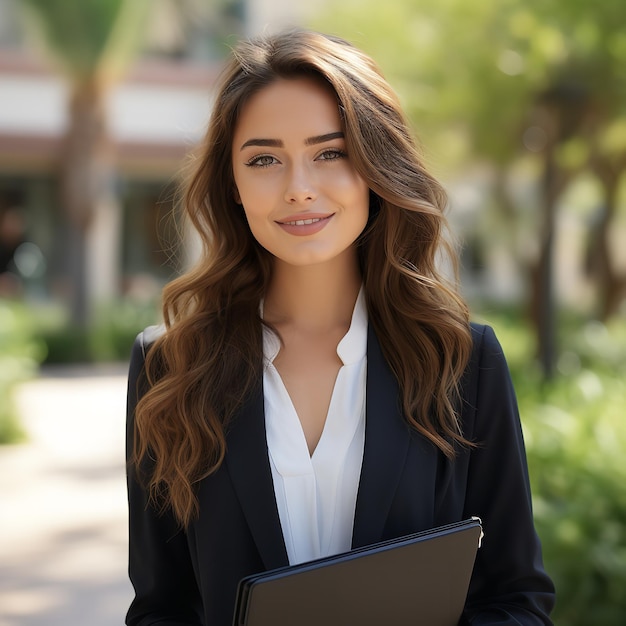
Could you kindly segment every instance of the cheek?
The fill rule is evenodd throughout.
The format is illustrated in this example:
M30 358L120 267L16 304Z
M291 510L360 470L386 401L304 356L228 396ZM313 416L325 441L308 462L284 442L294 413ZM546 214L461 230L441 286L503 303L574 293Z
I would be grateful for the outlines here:
M243 210L248 223L253 232L262 227L268 222L268 218L270 211L268 203L264 202L264 199L257 194L252 197L243 197L242 202Z
M266 235L271 204L260 194L256 191L252 194L240 189L239 191L244 215L249 228L254 238L262 244L262 240Z
M251 218L267 213L272 204L275 193L272 186L268 180L261 180L251 181L245 176L235 177L237 194L239 198L239 203L242 204L247 215Z
M352 198L351 204L364 216L366 221L369 216L370 192L369 188L365 181L354 173L350 186L351 190L350 194Z
M369 203L369 188L364 179L359 176L352 166L346 163L342 168L338 166L323 175L324 186L329 196L335 196L337 200L344 204L354 207L362 205L367 207Z

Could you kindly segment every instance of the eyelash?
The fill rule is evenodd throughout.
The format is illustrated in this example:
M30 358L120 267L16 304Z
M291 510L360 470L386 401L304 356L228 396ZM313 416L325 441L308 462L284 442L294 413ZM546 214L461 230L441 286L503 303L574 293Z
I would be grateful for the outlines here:
M244 164L249 167L263 168L270 167L277 159L271 155L267 154L261 154L253 157ZM330 148L325 150L316 157L316 160L329 161L345 158L348 155L343 151L336 148ZM272 159L272 162L268 163L260 163L265 159Z
M263 155L259 155L255 156L249 160L245 164L246 166L251 167L263 168L271 166L274 163L265 163L261 164L260 162L264 159L272 159L276 161L275 157L265 154Z
M345 152L337 148L331 148L323 151L317 158L325 157L320 160L332 161L333 160L345 158L347 155ZM333 158L325 158L329 155Z

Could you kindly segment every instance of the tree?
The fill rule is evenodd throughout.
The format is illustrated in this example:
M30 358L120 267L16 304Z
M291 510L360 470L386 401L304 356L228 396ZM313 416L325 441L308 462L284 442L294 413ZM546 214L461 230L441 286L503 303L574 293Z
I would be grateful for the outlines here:
M315 26L337 31L371 52L397 87L420 134L426 137L437 153L456 152L456 162L465 164L472 159L490 163L499 180L519 159L532 157L538 164L536 226L537 251L528 264L531 318L536 330L537 350L546 377L551 377L556 356L553 275L553 252L558 202L562 192L593 156L605 188L606 206L615 205L613 190L620 175L622 147L615 148L615 136L608 130L624 118L626 78L626 41L622 26L626 18L626 5L620 0L600 0L592 4L577 0L406 0L392 4L366 3L347 0ZM614 211L607 209L598 236L601 264L608 292L616 292L606 237ZM613 150L609 152L598 137L611 135Z
M618 210L620 184L626 173L626 149L622 145L610 150L610 145L615 138L621 143L626 132L626 117L619 128L618 123L610 125L606 131L606 142L609 146L604 145L600 142L594 142L591 150L590 161L591 168L601 183L603 191L603 203L598 211L598 218L590 230L589 242L590 274L596 279L598 288L598 318L605 322L618 313L621 303L626 295L626 274L619 273L611 248L610 235ZM602 150L603 146L609 149Z
M64 72L69 84L68 123L59 164L59 171L61 203L71 228L67 249L70 256L69 270L72 276L71 313L73 323L81 327L87 324L93 289L89 279L92 263L107 263L107 258L94 259L88 251L90 236L99 225L115 219L115 213L118 209L115 187L116 181L114 151L107 123L106 96L111 88L122 76L142 41L143 25L149 6L148 0L24 0L24 4L43 41ZM110 250L110 262L114 262L114 251Z

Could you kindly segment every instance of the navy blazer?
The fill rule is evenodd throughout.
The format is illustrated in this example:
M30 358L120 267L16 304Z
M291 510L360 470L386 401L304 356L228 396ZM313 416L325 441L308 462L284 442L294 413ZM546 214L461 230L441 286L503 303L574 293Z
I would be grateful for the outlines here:
M504 356L491 328L473 325L474 350L463 380L462 426L465 437L478 444L474 449L461 449L452 462L424 437L408 427L400 410L398 385L385 360L370 325L368 337L365 447L355 513L352 546L358 547L475 516L482 518L485 536L475 564L462 624L499 624L548 625L554 601L554 586L543 569L540 545L534 528L526 460L516 400ZM129 572L136 593L125 622L130 626L231 625L237 584L244 575L288 565L273 487L265 435L263 393L261 385L237 415L227 435L227 455L220 469L198 485L199 517L182 531L170 512L160 515L149 504L132 466L128 475L130 547ZM146 351L157 333L152 327L137 337L130 362L128 408L128 450L132 449L134 407L145 386L142 374Z

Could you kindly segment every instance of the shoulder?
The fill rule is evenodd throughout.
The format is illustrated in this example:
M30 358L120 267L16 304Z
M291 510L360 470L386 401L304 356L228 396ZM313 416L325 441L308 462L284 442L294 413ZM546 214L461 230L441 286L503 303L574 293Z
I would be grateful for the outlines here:
M165 325L154 325L146 328L137 335L132 348L129 367L129 388L137 389L139 380L143 382L145 372L144 369L146 356L148 352L157 339L165 333Z
M134 344L133 353L136 350L140 352L143 359L145 359L145 356L156 340L165 334L165 327L164 323L159 325L152 325L147 327L137 335Z
M468 365L468 374L475 370L477 372L481 369L493 363L505 364L505 359L501 345L492 327L485 324L471 323L470 326L473 343L471 356Z
M501 347L492 326L472 322L470 326L474 347L474 351L480 351L484 349L501 351Z
M141 344L144 350L147 351L151 348L154 342L165 334L165 324L160 324L153 326L148 326L141 331L137 337L137 339Z
M471 406L476 406L480 396L484 393L501 393L508 392L511 386L508 365L500 343L492 327L488 325L472 323L471 328L473 343L472 352L463 377L462 386L464 400Z

